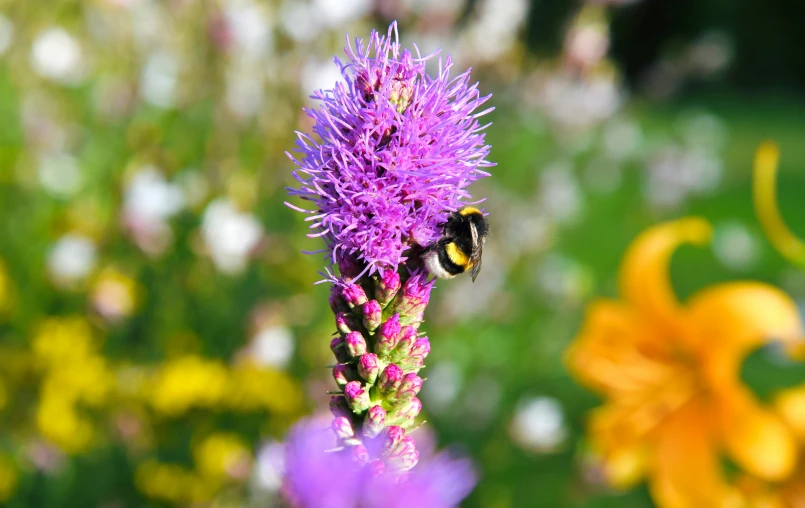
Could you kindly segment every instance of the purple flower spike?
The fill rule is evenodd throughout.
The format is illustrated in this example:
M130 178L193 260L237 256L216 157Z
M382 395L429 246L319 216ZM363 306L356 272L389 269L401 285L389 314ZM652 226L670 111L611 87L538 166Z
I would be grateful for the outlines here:
M340 362L345 362L349 360L348 353L345 346L344 339L340 337L336 337L331 340L330 348L336 358Z
M365 389L359 381L350 381L344 388L344 395L349 406L354 413L361 413L367 410L370 405L370 400L368 391Z
M395 393L401 384L403 376L403 371L396 364L388 364L379 377L377 387L381 394L388 395Z
M378 280L375 293L375 297L380 304L385 307L392 300L399 290L401 286L401 280L398 272L391 270L385 270Z
M366 418L363 425L363 435L368 438L373 438L379 435L383 430L385 426L386 412L380 405L375 405L368 410Z
M483 169L492 165L486 159L490 148L485 142L479 118L491 110L477 111L490 97L481 97L476 84L470 84L468 71L451 78L452 62L449 56L439 62L437 75L431 76L425 72L425 59L399 47L394 23L385 38L373 31L367 45L361 41L345 49L350 62L338 62L343 78L332 90L314 92L313 98L321 102L318 108L305 111L315 121L314 136L298 133L297 159L289 155L298 167L295 173L300 188L289 190L290 194L311 202L311 236L324 238L328 248L330 261L336 264L344 253L357 259L371 274L381 269L395 269L406 261L406 251L414 244L428 246L440 237L441 226L450 211L459 209L470 197L466 189L474 181L488 175Z
M445 454L421 457L418 466L402 476L390 474L392 468L372 456L365 446L358 444L343 452L326 451L337 447L335 437L319 423L306 421L295 426L291 431L285 447L283 485L281 490L291 505L300 508L374 506L390 508L448 508L457 506L472 491L476 477L469 460L452 458ZM406 467L414 457L406 444L395 449L392 461Z
M332 428L337 437L344 440L354 437L354 432L350 420L346 417L338 417L333 420L332 424Z
M344 340L346 352L353 358L363 355L367 352L367 344L361 333L357 331L354 331L347 334Z
M350 309L361 306L366 303L368 299L362 287L356 284L350 284L342 288L341 295Z
M363 324L369 332L373 332L380 324L382 320L382 309L380 303L376 300L371 300L365 304L363 308Z
M395 314L386 321L380 325L377 334L377 342L376 349L379 356L388 355L395 347L399 341L401 328L399 320L399 315Z
M361 356L358 363L358 373L366 381L368 385L373 385L378 376L379 372L378 357L372 353L368 353Z
M404 376L397 393L397 398L404 401L410 400L416 396L422 388L423 381L416 373L409 373Z

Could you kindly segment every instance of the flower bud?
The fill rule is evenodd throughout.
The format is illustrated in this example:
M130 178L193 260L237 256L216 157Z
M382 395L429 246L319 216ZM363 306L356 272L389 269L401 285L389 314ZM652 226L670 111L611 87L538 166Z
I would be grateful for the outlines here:
M335 418L347 416L351 415L351 410L344 396L332 396L330 400L329 407L331 413Z
M395 314L381 324L378 330L376 340L376 350L379 356L388 355L395 347L399 343L401 329L399 321L399 314Z
M382 309L380 303L376 300L369 300L363 307L363 323L368 331L373 332L380 324L382 320Z
M336 337L331 340L330 348L338 362L342 363L348 361L349 359L348 353L345 347L344 339L341 337Z
M337 329L340 333L345 335L353 331L358 330L358 323L356 319L350 314L346 312L340 312L336 314L336 325Z
M418 394L422 387L423 381L416 373L409 373L404 376L398 389L396 398L400 400L407 401L413 398Z
M416 449L414 439L410 436L405 436L393 449L387 458L388 467L398 471L407 471L413 468L418 461L419 455Z
M350 255L343 255L340 251L337 260L338 267L343 279L352 279L360 275L364 268L356 258Z
M423 367L425 358L430 353L430 344L427 337L422 337L415 342L408 355L399 361L400 366L405 372L416 371Z
M336 286L332 286L330 295L329 299L329 303L333 313L344 312L350 310L346 302L341 295L340 289Z
M350 381L344 388L344 395L351 410L355 413L361 413L367 410L370 405L370 400L368 391L365 389L359 381Z
M386 411L379 405L374 405L368 411L363 426L363 435L368 438L373 438L380 434L380 433L385 427Z
M409 400L402 402L399 406L395 407L391 413L387 415L387 423L391 425L399 425L406 428L413 424L416 418L419 414L422 408L422 403L418 398L414 397Z
M385 396L396 392L401 383L403 376L403 371L396 364L388 364L379 377L377 387L380 393Z
M353 331L346 335L345 340L344 338L346 352L353 358L363 355L367 352L367 343L359 331Z
M375 297L378 302L384 307L392 300L399 290L401 286L400 276L398 272L391 270L385 270L379 279L376 286Z
M367 465L370 461L370 455L368 451L364 445L359 444L351 448L352 457L355 462L360 465Z
M394 361L404 358L409 355L412 348L417 339L417 330L412 326L404 326L401 328L400 339L391 356Z
M418 274L409 278L402 287L401 293L398 293L394 310L400 314L405 324L421 321L421 316L428 304L430 293L433 283L427 281L427 276L424 274Z
M366 353L361 356L358 362L358 374L370 385L374 384L378 376L379 372L378 357L372 353Z
M405 430L401 427L397 426L389 426L384 429L383 434L383 455L392 453L401 441L405 438L406 434Z
M347 417L338 417L333 420L332 424L332 428L334 432L338 438L343 440L352 438L354 435L354 433L351 422Z
M335 381L338 386L341 387L345 386L348 382L352 381L357 380L357 376L354 367L347 364L338 364L333 367L332 374Z
M431 349L428 337L424 336L415 341L410 352L411 355L420 355L424 358L429 354Z
M351 309L361 306L366 303L368 299L363 289L360 285L352 283L346 286L341 290L341 295L349 307Z

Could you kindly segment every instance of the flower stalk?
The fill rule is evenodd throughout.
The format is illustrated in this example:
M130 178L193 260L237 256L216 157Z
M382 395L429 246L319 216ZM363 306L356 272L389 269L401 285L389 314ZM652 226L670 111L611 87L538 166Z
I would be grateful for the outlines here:
M754 180L753 191L755 208L759 220L768 238L781 255L799 267L805 268L805 242L796 236L786 225L781 215L777 201L776 180L780 157L778 148L775 143L768 141L761 144L756 151L754 165Z

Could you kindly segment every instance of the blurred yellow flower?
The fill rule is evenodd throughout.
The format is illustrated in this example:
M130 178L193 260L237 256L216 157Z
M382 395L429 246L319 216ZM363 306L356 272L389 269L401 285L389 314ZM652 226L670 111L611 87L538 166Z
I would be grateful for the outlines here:
M764 480L781 481L792 475L798 453L794 436L779 416L761 406L738 376L744 356L771 338L793 343L804 335L795 303L778 289L762 283L744 282L720 284L702 290L683 305L677 300L669 279L669 259L678 246L685 243L702 244L710 240L711 228L703 219L691 218L654 226L632 243L623 261L619 281L621 300L598 300L589 306L581 331L567 352L567 363L574 376L608 400L591 415L589 430L592 449L600 456L606 476L612 485L624 488L648 476L653 497L659 506L677 508L722 507L740 503L740 493L726 481L719 462L723 452L747 473Z
M12 303L11 282L4 262L0 258L0 314L1 314L10 309Z
M138 466L135 472L135 484L139 491L151 498L169 502L175 505L185 506L205 502L212 498L218 486L206 480L195 472L174 464L165 464L150 460Z
M216 433L207 437L192 449L197 469L201 475L213 481L244 480L248 475L251 469L252 457L250 449L237 435L226 433Z
M228 386L228 374L226 366L218 360L205 359L194 355L188 355L171 360L158 372L149 390L152 406L159 412L169 416L178 416L195 407L213 407L219 404L225 398Z

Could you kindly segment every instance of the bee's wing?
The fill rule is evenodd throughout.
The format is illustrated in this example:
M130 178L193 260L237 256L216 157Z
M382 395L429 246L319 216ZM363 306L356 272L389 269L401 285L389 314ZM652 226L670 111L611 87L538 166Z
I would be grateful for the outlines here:
M474 224L470 224L472 239L472 251L470 259L472 266L471 275L473 283L480 272L482 263L482 256L483 242L479 237L477 230Z

